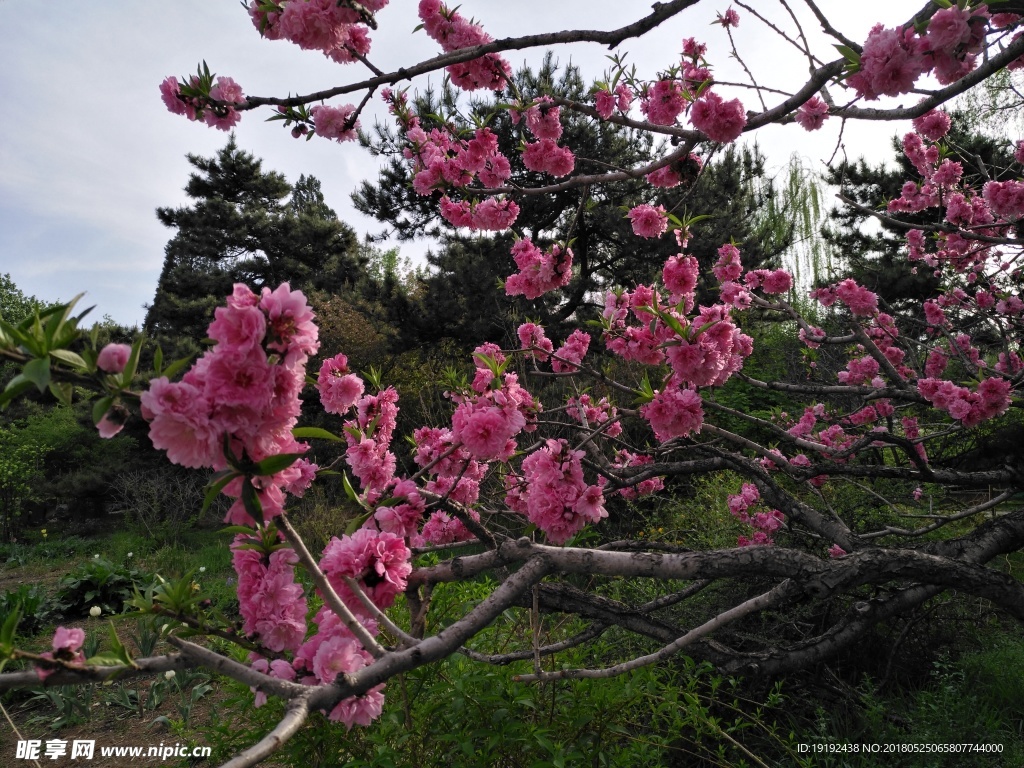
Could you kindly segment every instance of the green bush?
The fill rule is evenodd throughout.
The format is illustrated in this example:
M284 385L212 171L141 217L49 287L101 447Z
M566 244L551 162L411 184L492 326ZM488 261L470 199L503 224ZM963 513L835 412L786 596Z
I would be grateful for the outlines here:
M56 598L57 610L65 617L82 617L87 615L93 606L99 606L105 614L117 614L123 611L125 602L131 598L136 590L142 591L152 583L154 576L124 566L116 565L102 558L96 557L85 562L61 580L58 587Z

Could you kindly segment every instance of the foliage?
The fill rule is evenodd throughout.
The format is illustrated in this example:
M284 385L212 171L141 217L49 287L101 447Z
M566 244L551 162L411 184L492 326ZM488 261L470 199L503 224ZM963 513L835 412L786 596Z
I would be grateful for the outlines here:
M83 617L89 615L90 609L97 605L106 614L119 614L137 590L145 590L153 581L152 575L126 565L115 564L102 557L96 556L82 564L60 580L56 595L56 606L64 617Z

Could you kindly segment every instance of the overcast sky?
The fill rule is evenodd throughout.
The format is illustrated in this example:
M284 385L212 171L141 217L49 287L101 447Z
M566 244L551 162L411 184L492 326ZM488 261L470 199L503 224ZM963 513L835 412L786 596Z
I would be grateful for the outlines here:
M226 142L226 134L168 113L159 98L158 83L168 75L189 75L204 58L215 73L233 77L249 95L274 96L312 92L363 78L359 65L340 66L288 43L262 40L237 0L178 0L172 4L117 0L86 4L78 0L0 0L0 92L5 98L0 123L0 272L9 272L21 290L45 300L67 299L84 290L96 313L126 324L142 323L144 303L153 297L166 242L173 233L156 221L156 207L182 205L189 168L185 154L213 155ZM381 226L354 211L348 197L360 180L376 177L377 162L358 147L321 140L294 141L278 123L264 123L269 113L246 113L236 131L239 146L263 159L265 168L282 172L290 181L309 173L321 179L328 203L362 235ZM477 19L496 37L573 28L612 29L646 14L650 3L600 0L464 0L460 11ZM742 79L742 73L729 58L725 31L710 23L729 3L703 3L645 38L623 45L640 76L650 78L677 58L683 36L706 40L718 79ZM370 61L387 71L431 57L439 49L422 31L414 35L416 0L395 0L379 14ZM742 9L736 44L753 53L749 63L762 84L793 89L807 66ZM837 145L838 125L829 124L813 135L793 126L758 131L757 140L774 164L783 165L794 150L818 167ZM869 2L822 4L853 39L863 40L875 20L892 25L912 14L917 4ZM907 126L876 124L844 135L850 156L870 153L880 160L889 155L887 137ZM591 44L560 50L559 59L582 64L585 77L597 78L606 67L605 50ZM540 53L509 53L513 67L540 59ZM381 106L363 116L364 128L385 117ZM786 21L772 3L754 4L781 23ZM427 243L402 247L411 257L422 253ZM739 94L750 109L757 103L750 92ZM818 54L832 59L832 49L822 42ZM804 30L812 36L816 25L808 19Z

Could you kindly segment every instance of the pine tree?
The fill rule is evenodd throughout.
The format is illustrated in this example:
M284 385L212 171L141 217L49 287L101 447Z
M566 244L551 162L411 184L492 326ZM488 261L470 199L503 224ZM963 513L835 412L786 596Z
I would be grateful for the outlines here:
M203 339L215 307L230 293L235 282L244 282L256 290L289 281L294 289L334 291L357 280L361 270L354 233L325 202L318 179L302 176L293 188L280 173L263 170L261 160L239 149L233 135L213 159L190 154L187 158L195 170L184 190L193 204L177 208L158 208L157 215L161 222L178 231L165 247L165 260L153 303L149 306L144 327L150 335Z

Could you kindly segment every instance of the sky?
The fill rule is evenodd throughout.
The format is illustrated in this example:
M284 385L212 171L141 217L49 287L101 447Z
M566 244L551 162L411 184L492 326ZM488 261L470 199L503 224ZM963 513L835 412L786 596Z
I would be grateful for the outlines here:
M155 209L187 204L183 189L190 171L185 154L213 155L228 139L224 133L166 112L157 89L167 75L186 76L204 59L215 74L232 76L249 95L274 96L313 92L365 78L363 65L340 65L286 42L262 40L237 0L177 0L173 4L123 0L84 4L78 0L0 0L0 88L5 103L0 119L0 273L9 273L22 291L46 301L66 300L83 291L96 319L107 316L124 325L141 324L156 287L170 231L156 220ZM349 197L362 179L376 179L378 161L353 143L342 145L322 139L293 140L280 123L265 123L268 112L249 112L236 129L237 143L294 182L302 173L320 178L328 204L361 235L382 230L381 225L353 210ZM613 29L645 15L650 4L593 0L509 0L464 0L459 11L478 20L495 38L567 29ZM713 19L730 6L725 2L704 2L645 37L622 45L641 77L652 78L678 58L681 38L692 36L707 42L718 80L743 80L743 71L729 56L728 39ZM369 60L386 72L418 62L440 52L423 31L416 33L416 0L394 0L379 15ZM738 49L751 52L747 64L761 84L795 90L808 68L786 43L740 8L741 22L735 33ZM782 167L794 151L815 169L832 155L840 135L836 120L812 135L793 125L756 131L757 142L774 166ZM916 3L874 1L823 5L849 37L862 41L875 20L894 25L913 13ZM847 128L842 137L851 158L867 153L878 162L890 155L888 138L908 126L878 123ZM607 67L607 50L591 43L558 49L557 59L581 65L585 78L598 78ZM822 58L835 58L831 48L806 17L803 27ZM377 100L361 119L364 129L388 118ZM541 51L506 53L513 67L541 60ZM789 23L775 4L756 3L756 8L780 24ZM420 259L430 243L401 244L403 254ZM736 92L748 107L757 105L752 92ZM422 78L411 85L423 89L428 81Z

